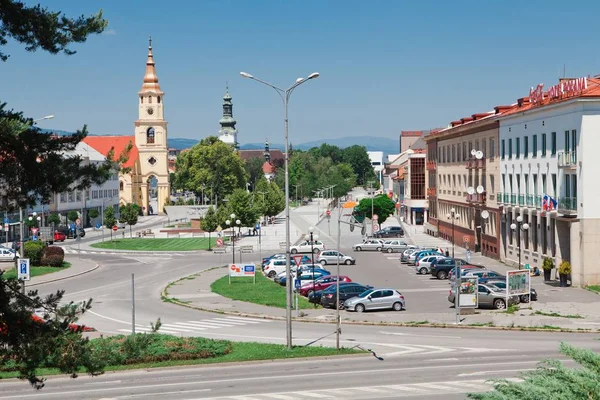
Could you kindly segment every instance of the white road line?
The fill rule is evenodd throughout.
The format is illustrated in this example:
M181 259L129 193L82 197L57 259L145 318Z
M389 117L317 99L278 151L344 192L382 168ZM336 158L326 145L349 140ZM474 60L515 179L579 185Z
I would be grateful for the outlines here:
M285 395L281 394L266 394L268 395L264 395L264 396L271 398L283 400L295 400L295 397Z
M175 325L171 324L163 324L161 325L167 328L167 329L172 330L184 332L191 332L191 330L189 329L183 329Z
M221 323L217 321L213 322L210 322L213 320L205 320L201 321L188 321L186 322L213 326L214 327L230 327L239 326L236 324L231 324Z
M458 377L475 376L487 375L488 374L506 372L518 372L534 370L536 368L530 368L526 369L508 369L504 370L486 371L479 371L471 373L462 373L457 375Z
M403 385L392 385L388 386L384 387L394 390L401 391L406 391L413 392L422 393L429 390L417 388L418 387Z
M425 337L434 338L443 338L458 339L462 339L462 337L460 336L437 335L431 335L415 334L396 332L394 332L381 331L378 333L386 335L407 336Z
M265 319L260 319L245 317L241 317L229 316L228 319L248 321L265 322L272 322L271 320Z
M214 321L216 323L224 323L236 325L240 326L242 325L246 325L247 323L240 321L226 320L228 319L222 318L214 318L210 320Z
M194 330L204 330L208 329L206 328L201 327L186 323L177 322L177 323L172 324L176 326L181 326L184 328L190 328Z
M419 388L423 387L427 389L433 389L451 391L462 390L462 389L449 386L446 384L424 383L418 384Z
M303 396L314 398L335 398L334 396L330 396L322 393L302 392L298 393L301 394Z
M385 393L388 391L372 387L359 387L355 388L352 388L355 390L367 392L372 393Z
M222 328L223 326L205 323L201 323L188 321L187 324L201 328L212 328L210 329L218 328Z

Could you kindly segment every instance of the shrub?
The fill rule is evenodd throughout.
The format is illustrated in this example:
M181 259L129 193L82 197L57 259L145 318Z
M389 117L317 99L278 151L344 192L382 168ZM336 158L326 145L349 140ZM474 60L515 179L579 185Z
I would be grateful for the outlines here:
M41 261L43 251L45 247L44 242L34 241L29 241L24 243L24 258L29 258L31 266L39 266Z
M90 209L88 212L89 217L93 219L98 217L99 215L99 213L97 209Z
M542 266L543 270L550 270L554 268L555 267L554 262L550 257L544 257L543 263Z
M68 212L67 217L68 220L74 222L79 218L79 215L77 211L76 211L73 210Z
M572 268L570 263L568 262L570 261L563 260L560 265L559 268L559 274L563 275L567 275L571 273Z
M40 262L40 265L47 266L55 267L59 267L63 265L64 259L64 252L63 248L56 246L48 246L43 250Z

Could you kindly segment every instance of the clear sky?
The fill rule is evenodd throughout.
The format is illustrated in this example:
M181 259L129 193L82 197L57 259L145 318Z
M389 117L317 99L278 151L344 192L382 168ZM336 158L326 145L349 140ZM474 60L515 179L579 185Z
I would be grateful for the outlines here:
M28 53L14 42L4 48L12 57L0 66L0 100L32 117L56 114L56 119L39 123L43 127L73 131L87 123L91 134L132 134L137 112L137 96L144 73L148 35L152 35L157 72L163 92L170 137L201 138L218 132L226 81L232 94L240 142L283 142L283 109L280 98L269 88L239 76L242 70L282 87L291 85L297 78L318 71L322 76L296 89L290 103L290 139L292 143L347 136L377 136L397 138L401 130L418 130L448 125L451 120L492 109L496 105L513 103L537 83L554 84L566 65L566 76L575 77L600 74L598 1L563 2L553 1L462 1L252 0L104 1L45 0L40 3L73 17L102 9L111 26L105 34L92 37L85 43L72 46L78 53L73 56Z

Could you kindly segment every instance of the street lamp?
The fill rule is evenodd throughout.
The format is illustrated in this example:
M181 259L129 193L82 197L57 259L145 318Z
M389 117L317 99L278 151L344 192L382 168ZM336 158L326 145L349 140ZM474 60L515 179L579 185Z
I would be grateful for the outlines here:
M240 75L245 78L251 79L270 87L276 91L283 101L284 109L284 127L285 149L284 167L285 173L285 208L286 230L286 322L287 330L286 335L287 347L292 349L292 309L291 305L292 297L292 290L290 264L290 218L289 185L289 170L288 166L289 160L288 116L288 105L290 97L295 88L308 81L319 77L319 72L313 72L305 78L298 78L294 84L287 89L282 89L267 82L257 78L246 72L240 72Z
M32 121L35 123L39 121L51 119L55 118L54 117L54 115L48 115L41 118L35 119Z
M314 241L319 239L319 235L318 234L314 234L314 229L311 225L308 229L308 233L305 237L306 241L310 241L311 247L312 269L312 284L313 292L315 288L314 265L315 265L314 260Z
M519 260L519 271L521 268L521 236L520 232L523 231L527 231L529 228L529 224L525 223L523 223L523 217L520 215L516 217L517 224L513 223L510 226L511 230L515 231L516 229L517 233L518 248Z
M452 227L452 258L454 258L455 254L455 249L454 230L455 220L458 220L460 217L460 215L456 213L456 212L455 208L451 208L450 213L447 213L447 219L451 221Z
M234 223L234 218L236 217L234 213L233 212L230 216L231 220L226 220L226 224L232 228L231 240L232 242L232 263L235 264L235 237L234 239L235 233L235 226L231 225ZM240 227L241 222L238 218L236 221L235 219L235 224Z

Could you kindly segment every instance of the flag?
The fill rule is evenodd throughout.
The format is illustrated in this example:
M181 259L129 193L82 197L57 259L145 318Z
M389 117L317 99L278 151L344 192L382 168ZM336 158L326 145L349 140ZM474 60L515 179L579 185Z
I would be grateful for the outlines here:
M551 211L556 209L557 203L556 199L552 198L550 195L546 194L543 196L542 205L542 210L545 211Z

